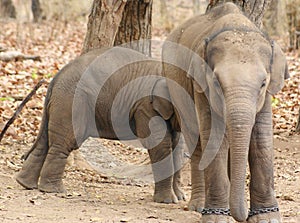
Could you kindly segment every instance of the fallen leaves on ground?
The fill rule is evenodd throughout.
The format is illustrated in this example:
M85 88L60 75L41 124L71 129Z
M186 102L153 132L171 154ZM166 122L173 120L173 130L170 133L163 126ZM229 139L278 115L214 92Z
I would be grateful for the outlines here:
M294 133L298 115L300 104L300 58L298 53L292 52L287 54L288 63L290 78L285 81L285 86L278 94L274 96L273 103L273 116L274 130L275 134L279 134L290 135L293 131Z
M36 95L28 102L18 118L11 126L5 138L23 142L24 143L32 143L38 133L42 115L43 101L46 94L48 84L58 71L65 65L80 54L86 28L86 22L68 22L68 23L57 21L53 22L47 21L37 24L23 24L23 30L18 29L16 22L1 23L3 29L0 41L0 47L20 51L25 54L32 54L41 56L41 61L26 60L5 62L0 61L0 124L1 130L6 123L16 110L18 106L25 97L42 78L46 79L47 83L39 89ZM276 134L284 134L289 135L294 131L298 115L300 99L300 59L298 54L294 52L287 53L288 64L289 66L290 79L286 81L283 90L276 95L273 100L273 111L274 129ZM154 33L162 33L160 32L154 30ZM154 39L160 39L159 35Z

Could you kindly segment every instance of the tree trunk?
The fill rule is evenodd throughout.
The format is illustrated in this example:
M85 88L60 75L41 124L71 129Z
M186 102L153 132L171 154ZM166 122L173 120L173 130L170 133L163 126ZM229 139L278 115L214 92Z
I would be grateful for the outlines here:
M87 33L84 41L82 53L86 53L92 49L104 47L110 47L114 45L114 41L121 21L125 5L126 5L126 1L122 0L94 0L88 22L87 29Z
M39 0L32 0L31 8L32 10L34 22L38 22L41 19L42 11L41 7L40 2Z
M164 29L168 32L169 32L173 29L173 25L170 21L170 16L167 5L165 0L160 0L160 11L161 19Z
M253 22L260 28L262 27L262 22L263 16L268 7L272 0L210 0L210 2L207 8L207 10L209 10L213 7L219 4L226 2L232 2L239 6L245 13L248 18Z
M200 11L200 1L198 0L193 0L193 14L198 14Z
M298 120L296 125L296 129L295 132L299 132L300 134L300 107L299 109Z
M13 5L11 0L0 0L0 17L4 18L8 17L12 18L16 18L16 11L14 5Z
M264 16L263 22L264 24L264 28L270 36L277 36L283 38L287 37L288 29L287 8L286 1L278 0L273 0L272 4L270 4L270 6L266 12Z
M82 53L85 53L94 48L109 47L126 43L128 43L128 47L139 51L150 56L151 52L151 42L149 41L151 38L152 7L152 0L127 1L123 0L94 0L91 13L89 17L87 32L84 43Z
M297 4L295 0L292 0L288 1L287 7L288 25L290 41L290 50L297 49L299 49L300 41L300 14L299 16L300 10L300 5L298 2Z
M152 6L153 0L141 0L137 1L127 1L125 8L118 32L117 33L115 41L114 40L114 45L119 45L127 42L127 47L128 47L141 52L146 55L151 56L151 39L152 35L151 31L152 15Z

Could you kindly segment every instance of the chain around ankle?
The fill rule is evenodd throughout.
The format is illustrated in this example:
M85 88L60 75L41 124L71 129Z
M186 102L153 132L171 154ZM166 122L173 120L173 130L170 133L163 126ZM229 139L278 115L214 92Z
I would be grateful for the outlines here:
M248 218L251 217L255 215L274 212L279 212L279 208L277 207L271 207L269 208L264 208L254 209L250 209L249 213Z
M203 215L224 215L231 216L230 211L230 209L222 208L204 208L201 213Z

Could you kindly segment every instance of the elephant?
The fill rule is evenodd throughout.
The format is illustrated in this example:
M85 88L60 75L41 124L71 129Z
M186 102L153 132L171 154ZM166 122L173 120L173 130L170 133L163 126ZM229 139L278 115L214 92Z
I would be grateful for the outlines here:
M274 190L273 161L273 139L271 97L283 87L285 79L289 78L286 58L280 47L248 19L234 3L224 3L203 14L194 16L173 30L168 36L163 45L162 54L163 68L162 75L167 78L167 84L173 106L177 108L175 112L176 117L173 129L181 129L189 150L193 152L191 161L192 177L192 193L189 205L190 209L202 211L202 222L232 222L232 217L239 222L282 222ZM246 170L248 163L250 171L250 207L249 214L245 195L245 186ZM191 109L186 106L186 97L180 94L177 86L185 90L193 102ZM187 121L192 124L188 126Z
M169 97L165 79L161 76L161 62L150 58L136 51L120 47L93 50L76 58L60 70L50 83L46 95L42 120L38 136L31 149L24 156L24 162L22 168L15 178L18 183L28 189L38 189L44 192L65 192L62 180L64 169L69 155L72 150L78 149L87 137L99 137L109 139L129 140L138 138L148 151L152 165L155 184L154 201L164 203L175 203L186 198L180 187L180 168L183 161L183 148L180 144L179 134L171 129L171 122L174 117L174 110Z

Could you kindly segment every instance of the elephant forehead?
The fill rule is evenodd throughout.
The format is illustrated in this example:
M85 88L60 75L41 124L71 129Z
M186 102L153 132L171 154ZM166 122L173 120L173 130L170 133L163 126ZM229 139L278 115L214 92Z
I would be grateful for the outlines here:
M270 48L270 44L269 39L268 39L261 33L254 30L253 31L233 30L228 30L230 31L225 31L219 34L210 44L211 45L216 45L216 46L220 45L229 46L233 46L245 48L251 48L264 46Z
M262 37L259 33L228 32L215 39L212 43L208 45L207 50L208 59L213 67L222 62L222 61L226 61L226 64L232 63L251 64L256 65L263 64L265 68L269 66L269 65L272 54L272 49L269 41Z

